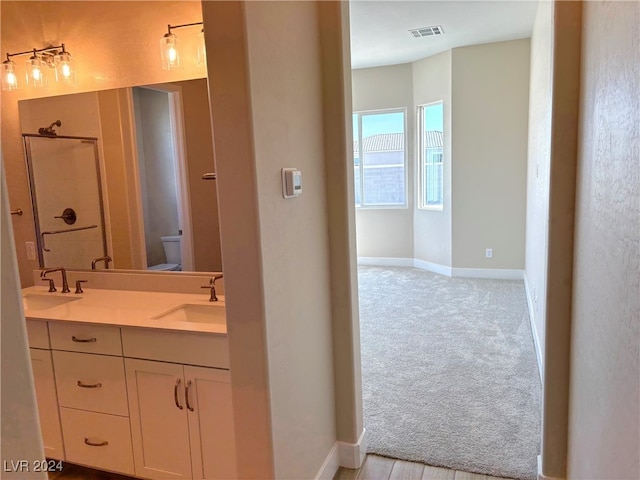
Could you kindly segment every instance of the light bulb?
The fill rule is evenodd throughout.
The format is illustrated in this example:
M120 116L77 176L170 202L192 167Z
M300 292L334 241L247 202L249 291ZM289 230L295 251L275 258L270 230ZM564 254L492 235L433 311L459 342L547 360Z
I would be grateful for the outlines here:
M55 57L56 71L56 77L57 81L62 83L71 85L76 84L76 78L71 55L67 51L63 51Z
M168 58L170 63L173 64L177 61L178 56L177 51L173 46L170 46L168 50Z
M27 62L27 84L34 87L46 87L46 74L42 66L42 61L34 54Z
M173 70L181 67L181 63L178 40L175 34L167 33L161 38L160 42L161 50L162 68L166 70Z
M3 64L2 89L6 91L14 90L18 88L18 78L15 72L15 68L16 66L14 62L6 59Z

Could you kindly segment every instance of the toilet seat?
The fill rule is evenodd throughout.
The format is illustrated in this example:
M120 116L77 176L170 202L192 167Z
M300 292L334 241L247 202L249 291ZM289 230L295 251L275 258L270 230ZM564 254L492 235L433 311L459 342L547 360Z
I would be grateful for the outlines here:
M179 264L172 264L162 263L164 264L159 264L151 266L147 268L148 270L161 271L177 271L181 270L181 265Z

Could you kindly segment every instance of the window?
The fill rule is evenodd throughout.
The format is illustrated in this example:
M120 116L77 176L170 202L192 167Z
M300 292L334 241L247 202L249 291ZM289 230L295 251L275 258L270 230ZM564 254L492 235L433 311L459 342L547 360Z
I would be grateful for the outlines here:
M387 110L383 112L362 112L353 114L354 162L355 191L356 207L387 207L406 206L406 166L405 143L405 114L404 110Z
M419 207L429 209L442 209L443 203L443 102L419 106L418 113L419 168L420 170Z

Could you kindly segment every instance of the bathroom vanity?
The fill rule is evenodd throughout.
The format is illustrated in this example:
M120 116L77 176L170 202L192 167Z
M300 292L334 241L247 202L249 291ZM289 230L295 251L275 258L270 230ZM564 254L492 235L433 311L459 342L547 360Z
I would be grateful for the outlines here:
M83 294L48 293L46 287L24 288L23 299L43 440L47 457L136 477L154 479L229 479L237 476L224 300L209 303L209 295L86 288Z

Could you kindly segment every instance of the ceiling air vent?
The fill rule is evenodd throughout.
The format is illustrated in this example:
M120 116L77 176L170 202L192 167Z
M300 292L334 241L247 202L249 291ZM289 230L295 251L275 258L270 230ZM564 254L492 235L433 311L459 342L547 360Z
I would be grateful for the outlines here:
M431 26L408 30L414 38L418 38L431 36L442 35L444 32L441 26L437 25L438 26Z

